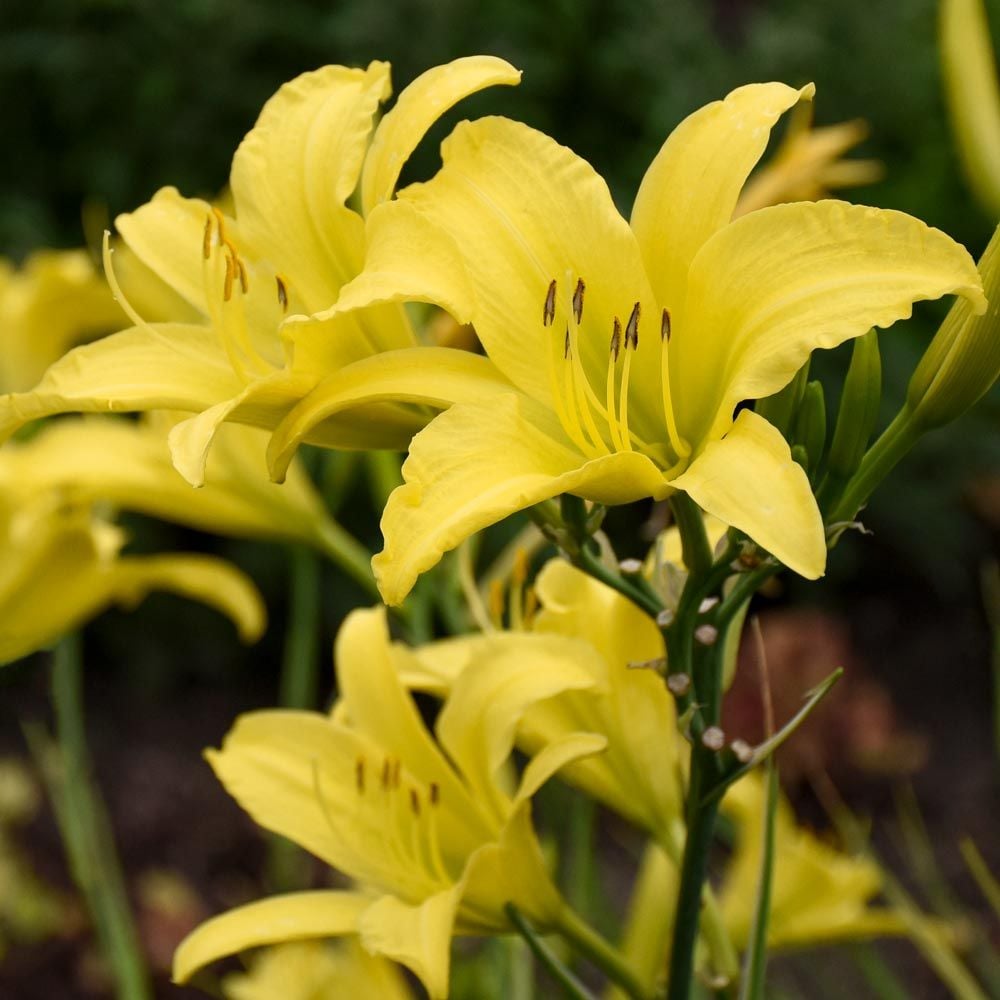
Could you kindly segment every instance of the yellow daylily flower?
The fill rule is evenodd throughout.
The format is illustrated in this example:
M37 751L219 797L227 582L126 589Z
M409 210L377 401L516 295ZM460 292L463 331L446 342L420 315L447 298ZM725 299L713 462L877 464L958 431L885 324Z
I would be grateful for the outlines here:
M32 254L19 270L0 259L0 391L21 392L36 384L47 368L73 346L120 328L126 316L115 302L107 285L84 250L55 251L43 250Z
M513 791L503 790L497 780L511 752L517 720L529 706L568 688L585 688L594 680L581 666L555 657L523 664L515 677L471 668L458 679L438 718L433 739L399 679L413 653L390 643L383 609L354 612L343 625L335 649L341 697L330 716L307 712L267 711L241 716L220 750L206 755L223 784L260 825L286 836L356 881L359 889L298 893L254 903L208 921L183 942L175 955L175 980L184 981L207 962L247 947L293 940L356 934L367 951L407 965L421 979L433 999L448 995L450 941L454 934L501 933L511 930L503 907L511 901L542 930L559 926L565 907L549 877L530 820L530 796L558 769L605 746L603 738L575 732L534 754Z
M880 161L868 159L843 159L844 154L867 138L869 129L864 121L856 120L816 128L812 128L812 105L800 104L793 110L789 124L778 148L765 165L753 174L744 187L734 212L734 218L767 206L794 201L813 201L828 197L833 190L871 184L883 178L884 169Z
M592 732L607 738L607 749L599 755L578 760L564 768L560 776L654 835L677 860L684 842L683 778L686 767L686 745L678 732L674 702L657 671L643 667L661 666L666 652L661 632L652 620L622 595L559 558L545 564L534 583L540 609L523 632L503 632L445 640L415 650L415 656L401 665L412 668L402 676L406 685L444 698L469 669L516 676L525 663L556 658L590 673L592 685L567 690L526 711L518 726L518 745L530 752L577 732Z
M222 989L226 1000L323 1000L336 997L382 1000L414 1000L414 993L397 967L384 959L369 954L353 939L332 946L316 941L302 941L279 945L265 950L255 957L248 972L229 975L223 980Z
M871 902L882 890L882 878L878 866L869 859L842 853L797 824L790 803L780 794L777 806L775 830L775 860L767 943L774 948L819 944L905 933L905 923L894 910ZM736 847L728 866L719 897L724 919L736 943L746 945L752 923L762 853L764 804L767 792L762 774L757 769L733 785L722 801L722 810L735 821L737 833Z
M586 162L538 131L499 117L460 124L442 146L443 169L429 182L412 186L369 214L366 268L340 295L338 313L398 300L431 300L475 327L489 357L517 388L483 402L459 403L436 417L412 442L402 486L392 495L382 522L386 549L374 561L383 597L400 603L420 574L467 536L519 509L564 492L607 504L685 491L706 511L743 531L791 568L809 578L822 574L827 556L822 521L807 480L777 429L738 403L772 394L788 382L815 348L827 348L910 315L913 302L957 291L981 311L986 306L973 260L947 236L904 214L829 201L771 206L731 220L740 192L779 115L812 92L774 83L743 87L685 119L663 145L641 184L629 224L618 214L605 183Z
M168 590L199 600L225 613L234 621L244 642L255 641L265 629L264 606L254 586L244 574L222 560L207 556L179 554L140 556L121 556L125 536L116 526L94 517L87 508L64 505L56 495L40 495L32 503L15 506L0 495L0 545L4 554L0 566L0 662L9 662L47 645L112 604L136 605L151 589Z
M258 458L267 432L247 426L227 425L219 430L214 463L205 489L193 490L171 464L166 436L184 415L160 411L144 415L140 422L93 416L52 422L24 443L10 443L0 451L0 489L13 504L24 503L45 492L57 493L63 502L81 505L99 501L217 534L299 541L319 549L339 563L345 551L360 548L330 516L301 464L294 465L283 488L270 483L258 473Z
M354 400L355 420L332 416L311 432L308 440L331 447L402 448L429 417L426 407L401 404L399 398L440 407L451 402L414 369L417 338L401 306L378 305L346 315L328 314L343 285L360 271L366 250L363 216L346 204L356 190L364 214L390 197L406 160L433 122L460 99L491 84L516 84L520 74L501 59L483 56L466 58L429 70L410 85L373 131L373 118L390 92L389 65L375 61L365 70L331 66L299 76L276 92L235 154L230 177L233 216L201 200L182 197L174 188L164 188L146 205L115 220L134 268L164 285L200 320L177 314L168 322L149 322L137 312L117 282L110 246L105 247L105 270L134 326L73 353L52 367L34 390L0 400L0 434L9 434L21 423L57 412L174 409L196 414L172 429L171 444L176 468L194 485L203 484L207 454L220 423L228 420L270 427L325 377L383 352L395 353L387 364L364 367L351 384L357 391L374 370L380 385ZM480 387L506 382L483 357L439 349ZM384 402L386 367L393 373L394 399ZM150 282L134 272L127 285L145 290Z

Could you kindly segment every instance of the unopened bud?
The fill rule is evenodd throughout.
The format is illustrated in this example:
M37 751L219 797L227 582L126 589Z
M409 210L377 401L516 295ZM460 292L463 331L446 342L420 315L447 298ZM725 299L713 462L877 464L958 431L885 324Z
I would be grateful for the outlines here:
M824 454L826 442L826 413L825 398L822 384L818 381L809 381L806 387L794 421L790 443L794 446L801 446L805 454L804 466L809 473L818 466Z
M755 411L766 419L787 438L805 391L808 382L809 364L808 360L787 386L773 395L757 400L754 407Z
M881 393L881 363L877 333L874 329L854 340L851 360L845 379L827 463L829 473L840 480L848 480L859 467L877 422Z
M982 315L974 315L974 305L964 298L958 298L945 318L911 378L907 393L907 419L923 432L950 422L963 413L988 391L1000 375L1000 227L998 227L978 264L989 306Z

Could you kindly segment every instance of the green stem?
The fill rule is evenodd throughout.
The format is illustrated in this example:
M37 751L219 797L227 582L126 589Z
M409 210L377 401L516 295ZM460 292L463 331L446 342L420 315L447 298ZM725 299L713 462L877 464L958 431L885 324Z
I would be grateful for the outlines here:
M54 785L56 813L73 876L87 903L101 947L117 985L116 994L119 1000L149 1000L152 996L149 978L133 923L123 876L117 856L110 824L91 771L84 720L81 646L79 636L72 634L63 639L55 649L52 672L51 695L55 715L61 772Z
M704 883L718 806L717 800L704 801L702 791L709 754L699 744L692 749L690 782L688 792L688 827L681 867L670 960L667 1000L690 1000L693 985L695 945L698 937Z
M694 501L685 493L677 492L670 499L671 508L682 540L682 555L685 566L692 576L700 577L707 573L712 565L713 557L705 529L702 511Z
M536 957L563 988L565 994L573 1000L594 1000L593 994L581 983L556 955L514 904L508 903L505 907L506 914L517 931L524 939Z
M884 478L914 445L920 436L920 432L911 419L908 411L904 407L865 455L857 471L848 482L843 492L826 518L827 524L835 524L854 520L858 512Z
M585 543L572 561L587 573L625 596L651 616L655 618L662 609L660 601L618 573L607 568L603 563L591 544Z
M289 593L289 617L286 631L280 685L280 702L283 707L298 709L316 709L318 698L319 633L321 617L321 564L315 553L303 546L292 546L289 551L290 584Z
M329 558L332 563L342 570L352 579L370 596L376 599L380 597L371 566L372 553L353 536L330 518L320 531L320 539L323 551Z
M568 907L564 907L559 918L557 929L579 952L589 959L634 1000L646 1000L649 995L625 957L601 935L586 923L581 917Z

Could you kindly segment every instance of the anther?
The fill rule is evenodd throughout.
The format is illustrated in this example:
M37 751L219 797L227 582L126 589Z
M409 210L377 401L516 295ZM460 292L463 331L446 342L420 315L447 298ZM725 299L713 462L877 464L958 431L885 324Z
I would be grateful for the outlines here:
M224 217L220 210L213 206L211 210L218 224L219 236L220 242L227 242L225 234L225 222Z
M622 332L621 321L615 316L613 326L613 330L610 343L610 350L613 361L617 361L621 350Z
M237 257L236 261L242 293L246 295L249 290L248 274L245 265L241 258Z
M717 726L709 726L703 733L701 739L702 745L707 749L714 751L720 751L725 745L725 735L723 730Z
M641 304L637 301L634 305L629 319L625 329L624 342L626 350L630 347L635 351L638 346L638 326L641 309Z
M365 787L365 762L363 757L359 757L356 762L355 767L356 788L359 794L363 794Z
M557 284L554 278L549 285L545 299L543 311L543 325L547 326L551 325L554 320Z
M392 768L391 782L393 788L397 788L400 786L401 762L398 758L393 761Z
M578 325L582 320L585 288L585 284L582 278L579 278L574 291L572 299L572 308L575 319Z
M661 341L669 342L671 334L671 317L668 309L664 308L662 311L661 322Z
M440 789L437 782L431 782L429 786L429 799L431 806L437 806L440 800Z
M568 360L572 358L571 345L571 337L569 327L567 326L565 331L564 344L564 359Z
M279 304L284 312L287 312L288 306L288 296L287 287L284 281L280 275L275 275L275 279L277 288L277 296Z
M410 804L414 815L419 816L420 814L420 802L418 792L412 788L409 791Z
M388 789L390 781L391 767L391 763L389 758L386 758L383 762L381 773L381 785L384 790Z
M211 254L211 247L213 228L213 217L210 213L206 219L203 237L203 259L208 260Z

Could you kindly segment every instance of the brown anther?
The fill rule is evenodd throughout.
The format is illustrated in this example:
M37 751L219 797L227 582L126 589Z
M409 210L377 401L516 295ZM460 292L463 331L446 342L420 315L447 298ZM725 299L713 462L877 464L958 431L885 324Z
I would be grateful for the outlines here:
M210 258L213 229L213 218L210 213L206 218L203 237L203 257L206 261Z
M359 757L356 762L355 767L356 788L359 794L363 794L365 789L365 762L363 757Z
M386 758L383 762L380 779L382 787L385 791L389 787L391 772L391 763L389 758Z
M641 310L641 304L637 301L634 305L629 319L625 329L624 340L624 345L627 350L630 346L634 351L638 346L638 327Z
M401 768L401 761L398 759L394 759L392 766L391 783L393 788L397 788L400 786Z
M610 350L613 361L617 361L621 350L622 334L622 327L619 319L615 316L613 324L613 330L610 343Z
M669 342L671 334L671 318L669 310L665 308L662 310L661 323L661 341Z
M578 325L582 320L585 288L585 284L582 278L579 278L574 291L572 299L572 306L575 319Z
M231 254L226 254L226 269L224 283L223 296L225 303L231 300L234 281L237 269L234 258Z
M564 340L564 359L570 360L572 357L571 337L569 327L567 326L565 331Z
M241 258L237 257L236 260L242 293L245 295L248 293L249 289L248 275L247 270Z
M437 806L440 800L440 789L437 782L431 782L429 786L429 801L432 806Z
M557 285L556 280L553 278L548 287L545 299L543 311L543 325L548 326L554 321Z
M275 279L277 288L277 296L279 304L285 313L288 309L288 296L287 287L284 281L280 275L275 275Z
M416 789L411 788L409 791L410 804L414 815L419 816L420 814L420 800Z

